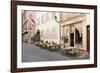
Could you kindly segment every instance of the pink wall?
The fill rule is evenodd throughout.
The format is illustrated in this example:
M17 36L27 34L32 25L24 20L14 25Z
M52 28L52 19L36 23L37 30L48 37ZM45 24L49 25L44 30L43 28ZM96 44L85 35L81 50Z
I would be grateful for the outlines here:
M35 32L35 28L36 30L35 25L36 27L35 23L36 15L35 11L27 11L26 14L26 18L28 21L28 29L31 28L31 31L34 32Z

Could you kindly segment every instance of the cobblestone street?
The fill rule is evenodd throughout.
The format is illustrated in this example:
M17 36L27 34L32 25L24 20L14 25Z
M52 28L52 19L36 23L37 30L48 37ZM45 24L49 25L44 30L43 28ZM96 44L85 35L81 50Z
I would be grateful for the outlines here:
M46 49L39 48L41 47L36 46L33 44L31 44L23 43L22 54L22 62L33 62L46 61L54 61L67 60L75 60L79 59L77 60L82 59L88 59L89 57L89 55L88 55L84 57L81 56L84 56L85 53L84 52L80 52L79 56L73 56L75 57L64 55L59 51L49 51L49 50L45 48Z

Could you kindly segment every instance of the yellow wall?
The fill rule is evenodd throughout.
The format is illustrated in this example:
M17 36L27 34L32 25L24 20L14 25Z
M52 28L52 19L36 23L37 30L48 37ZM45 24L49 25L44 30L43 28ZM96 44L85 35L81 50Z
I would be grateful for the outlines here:
M69 26L73 24L74 25L76 25L80 23L81 21L82 29L83 37L82 38L83 42L82 40L82 47L80 47L80 49L85 50L87 50L87 36L86 38L87 34L85 33L87 33L86 29L86 25L88 25L87 16L85 15L80 15L79 17L71 19L67 21L62 22L61 25L61 37L63 34L63 26L67 25L65 26L69 28L69 30L70 30ZM69 42L68 40L68 46L67 47L71 46L70 45L70 41ZM75 42L75 35L74 38L74 44L76 47ZM74 30L75 26L73 26L74 28L73 29L75 34L75 28ZM70 35L68 35L68 37L69 39L70 40ZM68 31L69 33L71 32L69 31Z

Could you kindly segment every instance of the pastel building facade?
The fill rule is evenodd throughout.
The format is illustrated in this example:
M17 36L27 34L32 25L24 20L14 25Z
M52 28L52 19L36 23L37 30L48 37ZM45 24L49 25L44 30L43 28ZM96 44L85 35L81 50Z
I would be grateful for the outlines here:
M38 30L39 28L40 32L40 39L44 41L52 42L52 41L58 44L63 45L66 47L78 47L79 49L87 51L87 27L89 24L89 14L77 13L72 13L56 12L36 12L36 30Z
M59 38L60 34L60 23L58 22L60 19L60 14L56 12L37 12L36 15L37 16L36 19L36 30L38 30L39 28L40 32L40 39L44 41L52 42L52 41L56 43L60 44L60 36ZM59 19L56 19L57 18Z
M87 51L87 43L88 45L87 40L87 25L89 25L89 14L75 13L62 13L60 14L61 18L61 38L65 36L66 38L67 36L67 40L65 43L62 38L60 42L62 43L60 44L63 44L67 47L78 47L79 49Z
M40 39L44 41L53 42L58 43L56 44L64 45L66 47L78 47L79 49L87 51L88 45L86 44L90 44L86 41L90 39L87 39L89 35L88 36L87 25L88 27L90 20L89 22L90 17L89 19L89 14L79 13L71 13L71 12L69 13L65 12L67 13L61 12L50 12L46 11L42 12L38 11L39 12L33 11L24 11L26 10L22 11L22 33L23 41L31 42L31 37L33 37L34 33L35 35L38 29L40 32Z
M36 27L35 23L36 15L34 11L23 10L22 13L22 33L23 41L30 42L31 42L31 38L35 33Z

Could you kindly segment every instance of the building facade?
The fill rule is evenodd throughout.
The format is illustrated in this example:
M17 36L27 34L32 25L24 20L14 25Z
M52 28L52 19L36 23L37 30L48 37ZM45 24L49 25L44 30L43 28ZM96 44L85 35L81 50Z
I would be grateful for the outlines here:
M77 13L72 13L56 12L36 12L36 30L38 30L39 28L40 32L40 39L44 41L52 42L52 41L58 44L62 45L66 47L78 47L79 49L87 51L87 27L89 24L89 14Z
M29 11L23 10L22 13L22 33L23 41L26 42L31 42L31 38L35 33L36 27L35 23L36 15L34 11Z
M61 42L60 40L61 44L63 44L67 47L78 47L79 49L87 51L87 25L89 25L89 19L88 21L89 17L89 14L75 13L62 13L60 14L61 18Z
M90 38L88 36L87 26L89 26L89 14L77 13L65 12L67 13L63 12L50 12L46 11L42 12L38 11L39 12L33 11L25 11L25 9L22 13L22 29L23 41L31 42L31 39L33 35L37 33L38 30L40 34L40 40L51 42L54 42L58 44L62 45L66 47L78 47L79 49L87 51L88 45L87 40L90 41L86 38Z
M36 26L36 30L40 30L40 39L44 41L53 42L60 44L60 36L59 38L60 34L59 31L60 33L59 27L60 29L60 23L58 22L60 17L59 13L57 12L37 12L36 14L37 18L36 16L36 23L37 21ZM57 20L57 18L58 18L58 19Z

